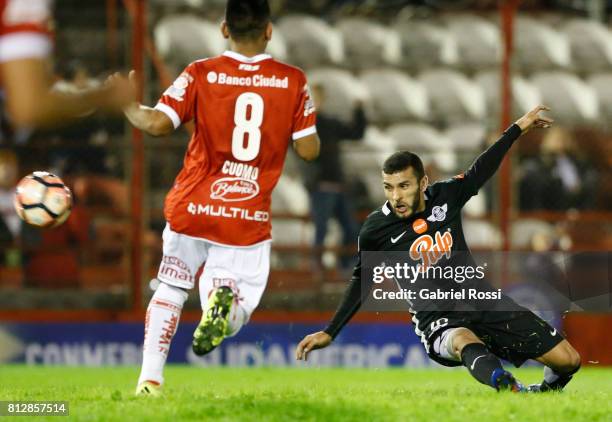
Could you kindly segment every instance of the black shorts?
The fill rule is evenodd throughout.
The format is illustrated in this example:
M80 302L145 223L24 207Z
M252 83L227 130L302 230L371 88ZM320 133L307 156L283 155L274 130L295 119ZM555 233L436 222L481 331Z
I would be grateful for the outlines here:
M422 341L430 358L445 366L461 366L462 362L450 360L441 356L434 348L434 344L444 331L451 328L463 327L471 330L476 336L480 338L491 352L500 358L509 361L517 367L521 366L526 360L540 357L561 342L564 338L557 330L532 312L526 309L521 311L444 312L432 312L422 315L417 314L418 318L413 318L416 333L421 336Z

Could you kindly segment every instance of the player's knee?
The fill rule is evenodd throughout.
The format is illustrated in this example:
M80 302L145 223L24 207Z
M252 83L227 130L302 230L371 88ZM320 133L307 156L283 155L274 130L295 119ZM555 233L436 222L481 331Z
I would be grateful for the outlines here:
M577 372L581 365L581 358L578 352L571 346L569 346L568 349L568 366L570 370L571 374Z
M451 339L453 351L460 357L463 349L466 345L474 343L483 343L470 329L463 327L455 328Z
M562 348L562 354L561 358L558 363L559 368L557 370L565 374L572 374L578 371L581 365L581 359L579 353L568 343Z

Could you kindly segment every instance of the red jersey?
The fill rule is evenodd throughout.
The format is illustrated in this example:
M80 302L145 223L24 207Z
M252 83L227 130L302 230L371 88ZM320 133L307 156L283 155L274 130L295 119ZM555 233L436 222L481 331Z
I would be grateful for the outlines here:
M0 62L4 62L29 58L45 58L50 55L52 48L52 42L50 30L51 14L51 0L0 0Z
M169 116L175 127L193 119L196 125L184 159L184 165L165 201L165 217L173 231L225 245L247 246L271 239L270 209L271 194L281 174L288 147L291 141L316 133L315 122L315 111L304 73L299 69L277 61L265 53L249 58L228 50L222 56L197 61L189 65L164 93L155 108Z

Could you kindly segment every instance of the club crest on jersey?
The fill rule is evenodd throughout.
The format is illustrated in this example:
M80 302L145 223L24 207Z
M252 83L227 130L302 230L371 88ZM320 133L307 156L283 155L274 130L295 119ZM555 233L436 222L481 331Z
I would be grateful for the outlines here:
M425 234L417 238L412 244L410 248L410 258L415 261L421 261L422 266L420 267L424 270L435 264L446 255L447 260L451 255L451 250L453 243L453 238L449 230L442 235L439 231L435 233L434 238L427 234Z
M432 212L432 214L428 217L427 218L428 221L433 222L437 222L442 221L446 218L446 214L448 209L448 207L446 203L445 204L441 206L437 206L433 207Z
M214 182L211 187L211 193L210 198L230 202L242 201L250 199L256 196L259 192L259 186L257 182L241 178L229 177L222 178Z

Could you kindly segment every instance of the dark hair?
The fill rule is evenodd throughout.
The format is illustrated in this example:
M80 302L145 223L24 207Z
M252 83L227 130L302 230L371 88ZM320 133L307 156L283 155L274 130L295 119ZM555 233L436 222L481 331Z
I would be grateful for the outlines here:
M267 25L270 21L270 9L268 0L228 0L226 10L225 18L231 37L240 41L245 40L249 41L254 40L261 36L265 30Z
M419 181L424 177L425 173L423 164L418 155L408 151L398 151L387 158L383 165L383 172L386 174L392 174L403 171L411 167L413 168L413 170Z

